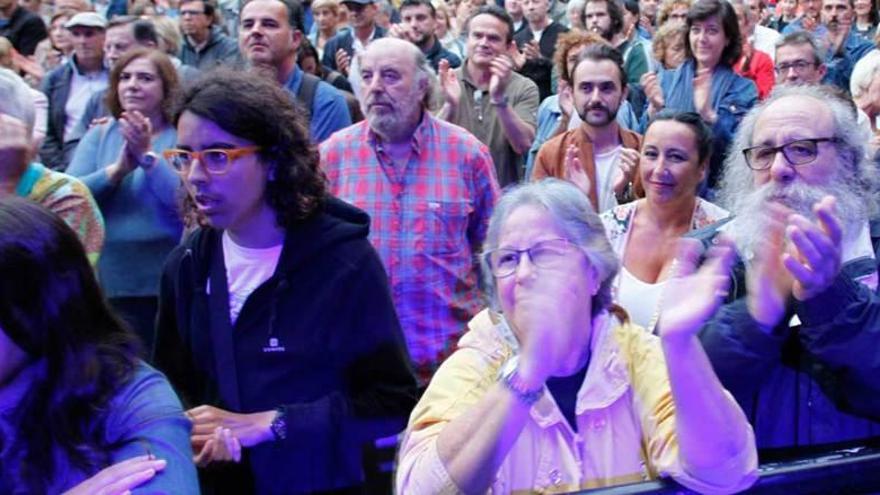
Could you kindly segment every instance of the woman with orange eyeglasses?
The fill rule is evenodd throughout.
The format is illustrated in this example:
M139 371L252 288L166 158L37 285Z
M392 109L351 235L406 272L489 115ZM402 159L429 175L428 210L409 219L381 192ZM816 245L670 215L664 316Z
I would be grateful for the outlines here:
M163 261L180 240L182 228L178 210L179 175L157 154L175 143L176 133L170 122L171 103L179 87L176 69L165 54L154 50L137 49L124 54L111 71L106 103L113 117L107 122L92 127L78 144L71 163L66 172L80 178L91 191L104 217L106 236L104 247L97 265L98 279L112 306L143 340L146 349L151 348L158 301L159 278Z
M304 120L286 92L271 81L223 69L209 74L186 90L175 116L178 144L164 155L184 179L190 201L186 208L203 222L168 258L162 277L154 359L183 399L193 426L191 441L196 464L202 469L202 493L361 493L364 483L361 454L363 445L400 431L416 399L416 386L382 264L368 240L369 215L327 194L316 148L310 142Z

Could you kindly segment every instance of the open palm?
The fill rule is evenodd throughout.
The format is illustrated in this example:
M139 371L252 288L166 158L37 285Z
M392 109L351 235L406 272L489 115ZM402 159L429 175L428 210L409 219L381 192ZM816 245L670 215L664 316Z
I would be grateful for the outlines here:
M723 241L709 249L705 262L697 270L697 265L702 249L700 242L695 239L680 239L673 276L667 280L663 291L659 322L659 332L665 338L689 337L696 334L702 326L717 310L726 294L730 283L728 272L734 257L734 247L727 241Z

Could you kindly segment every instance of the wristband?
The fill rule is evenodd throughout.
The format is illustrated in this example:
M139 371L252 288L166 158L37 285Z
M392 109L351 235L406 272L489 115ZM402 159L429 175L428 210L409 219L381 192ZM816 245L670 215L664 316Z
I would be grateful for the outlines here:
M499 107L505 107L508 105L509 101L509 96L505 95L499 100L490 99L490 103L492 106Z

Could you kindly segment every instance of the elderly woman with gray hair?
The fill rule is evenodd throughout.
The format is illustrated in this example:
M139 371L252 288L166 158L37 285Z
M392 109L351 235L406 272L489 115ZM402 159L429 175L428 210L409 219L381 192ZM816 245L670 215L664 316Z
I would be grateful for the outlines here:
M853 70L850 80L850 88L853 100L859 108L867 115L874 138L872 142L875 150L880 146L880 112L880 50L874 50L857 62Z
M399 493L457 493L564 492L667 476L704 494L745 490L755 479L757 460L753 435L742 411L718 381L695 334L703 323L716 309L727 290L725 274L731 259L731 247L721 244L708 253L708 260L698 272L693 268L698 254L693 244L681 244L677 273L666 287L670 294L691 294L689 298L669 297L661 312L659 338L630 325L624 312L611 303L611 283L620 265L605 236L603 225L582 192L566 182L551 179L510 189L497 205L491 219L481 262L491 307L472 319L457 351L441 366L413 413L401 449L396 485Z

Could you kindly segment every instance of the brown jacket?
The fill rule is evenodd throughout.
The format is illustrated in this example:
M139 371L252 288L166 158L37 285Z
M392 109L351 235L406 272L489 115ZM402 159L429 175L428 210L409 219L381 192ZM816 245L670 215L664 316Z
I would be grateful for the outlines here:
M598 196L596 188L597 183L592 142L582 126L558 135L542 145L536 157L534 166L530 180L535 181L547 177L566 178L564 163L565 151L571 143L576 145L579 151L578 157L591 181L590 201L594 208L598 209ZM624 148L640 149L642 137L638 134L621 127L619 130L620 134L620 139ZM641 183L640 174L636 170L633 181L633 190L637 198L644 196L644 190Z

